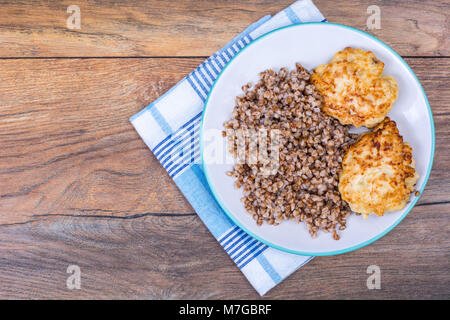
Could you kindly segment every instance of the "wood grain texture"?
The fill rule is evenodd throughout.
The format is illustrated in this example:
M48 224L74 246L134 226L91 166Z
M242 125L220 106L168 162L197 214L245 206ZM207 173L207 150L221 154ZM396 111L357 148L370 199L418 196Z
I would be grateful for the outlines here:
M249 25L266 14L274 14L291 4L293 0L251 0L247 1L227 0L178 0L174 1L160 0L140 0L131 2L106 0L100 1L81 0L75 1L5 1L0 1L0 57L28 57L129 56L208 56L220 48ZM449 25L450 7L447 0L421 1L399 0L395 1L367 0L343 0L338 2L329 0L316 0L315 4L323 14L331 22L349 25L366 31L367 8L372 5L378 5L381 10L381 30L373 30L373 34L389 44L402 55L450 56L449 35ZM69 15L66 11L70 4L77 4L81 10L81 30L71 30L66 27L66 21Z
M196 215L182 216L148 216L131 219L80 218L72 217L43 219L39 222L0 227L0 298L119 299L255 299L260 298L240 271L222 249ZM446 239L450 231L448 220L450 204L428 206L416 206L400 225L380 240L357 251L337 256L315 258L268 293L264 298L271 299L362 299L400 298L409 299L450 298L450 280L448 273L450 266L450 243ZM67 267L74 264L81 268L81 290L70 290L66 288ZM366 270L369 265L378 265L381 270L381 290L368 290L366 284L368 276Z
M291 4L294 0L252 0L246 1L218 0L139 0L131 2L113 0L45 1L0 1L0 298L131 299L206 299L259 298L255 291L205 227L169 177L133 129L128 118L160 96L211 54L250 24L266 14L273 14ZM381 10L381 30L369 31L404 55L424 87L432 108L436 129L436 155L428 185L418 204L400 225L380 240L360 250L342 255L314 259L267 294L264 298L280 299L429 298L450 299L450 243L448 239L450 207L450 65L449 27L450 7L447 0L422 1L346 0L339 1L315 0L315 4L329 21L349 25L366 31L367 6L378 5ZM66 289L67 267L72 264L80 265L82 274L82 290ZM373 264L380 266L382 274L382 290L368 290L366 268ZM70 30L66 28L67 8L71 3L81 7L81 30Z
M1 69L0 98L3 106L0 118L1 171L0 198L1 223L10 223L23 221L47 214L72 214L133 215L148 212L193 212L181 193L135 132L128 119L174 84L199 63L200 59L188 60L121 59L65 60L51 59L35 61L0 60Z
M199 63L201 59L141 59L54 59L32 60L0 60L0 99L2 106L0 117L0 144L2 148L0 159L0 224L8 224L33 220L46 215L85 215L130 216L151 212L164 213L193 213L192 209L166 173L133 129L127 119L167 90ZM424 203L448 201L450 185L450 151L447 147L450 136L450 114L447 104L450 94L448 86L450 70L450 59L408 59L410 64L424 84L435 116L437 143L434 167L428 186L420 201Z

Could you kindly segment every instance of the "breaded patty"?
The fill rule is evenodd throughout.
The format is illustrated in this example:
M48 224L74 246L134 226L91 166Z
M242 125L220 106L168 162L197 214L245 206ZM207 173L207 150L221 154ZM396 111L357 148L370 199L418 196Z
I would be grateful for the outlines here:
M339 189L342 199L346 201L354 212L358 212L364 215L375 214L382 216L385 212L401 210L409 200L419 176L415 171L415 163L412 157L412 149L403 139L398 130L395 122L386 117L384 121L377 126L374 131L363 134L356 143L350 146L343 159L339 183Z
M396 80L392 77L383 75L384 63L378 59L372 52L348 47L343 50L336 53L330 63L321 65L316 68L311 80L317 90L323 97L323 101L322 110L327 114L336 118L343 124L351 124L357 127L364 126L369 128L373 127L382 121L392 107L398 96L398 88Z

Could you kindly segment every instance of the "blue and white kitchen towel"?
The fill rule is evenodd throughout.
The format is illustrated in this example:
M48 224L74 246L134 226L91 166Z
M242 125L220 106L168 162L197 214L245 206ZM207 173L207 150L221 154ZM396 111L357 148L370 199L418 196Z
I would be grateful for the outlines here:
M271 248L248 235L231 221L222 210L211 193L202 171L199 146L199 129L205 101L214 81L227 63L235 54L259 36L278 28L296 23L309 22L325 22L326 20L310 0L299 0L274 16L266 16L250 26L223 48L204 61L203 63L167 92L136 115L132 116L130 120L141 137L170 175L204 223L261 296L311 259L312 257L291 254Z

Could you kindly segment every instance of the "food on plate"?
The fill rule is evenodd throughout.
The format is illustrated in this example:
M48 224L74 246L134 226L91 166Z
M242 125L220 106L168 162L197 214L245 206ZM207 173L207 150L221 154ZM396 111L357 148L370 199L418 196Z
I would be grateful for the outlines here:
M235 186L243 189L243 202L246 210L258 224L278 225L282 220L293 220L304 223L312 237L316 237L319 230L332 233L334 240L341 238L336 231L346 229L346 221L352 211L365 217L372 213L382 217L387 212L403 209L408 201L418 179L411 148L400 135L395 122L386 117L398 96L397 82L393 77L383 75L384 64L372 52L353 48L346 48L335 55L329 64L320 65L312 75L298 63L293 71L281 67L278 73L271 69L260 73L260 80L252 87L251 83L243 86L243 95L237 97L235 107L230 120L224 123L229 151L237 160L232 170L226 174L235 178ZM277 160L276 166L254 154L263 144L277 142L277 151L268 151L265 155ZM359 136L349 133L349 124L357 127L365 126L374 130ZM263 142L248 132L261 132L262 128L266 138ZM271 133L276 130L279 134L275 137Z
M284 67L277 72L270 70L260 73L260 79L253 87L249 84L243 87L244 94L237 97L231 120L224 123L225 131L230 152L239 159L237 148L238 144L235 132L240 130L255 131L262 129L269 131L278 130L279 157L276 170L269 175L265 170L265 163L259 158L253 163L239 161L228 175L236 178L235 187L242 187L244 196L242 200L248 213L252 215L257 224L261 226L264 221L271 225L277 225L284 220L292 220L305 223L312 237L316 237L318 230L332 233L334 239L340 239L336 229L342 230L346 229L346 220L350 213L350 207L341 199L338 189L338 182L342 159L349 146L356 140L357 136L349 133L348 128L321 111L321 99L310 82L310 73L298 63L295 70L290 71ZM252 149L246 148L247 154Z
M366 217L370 214L375 214L382 217L385 212L402 210L410 198L410 194L414 191L414 187L419 177L415 170L415 163L412 157L412 149L403 139L398 130L395 122L386 117L373 131L363 134L347 151L342 162L342 170L339 182L339 190L343 199L348 203L353 211L360 213Z
M327 114L338 119L344 125L351 124L357 127L364 126L370 128L374 127L384 119L396 100L398 95L398 88L396 80L392 76L382 75L384 64L370 51L348 47L343 50L336 53L332 59L328 64L323 64L317 67L311 77L311 81L315 86L318 93L323 96L322 110Z

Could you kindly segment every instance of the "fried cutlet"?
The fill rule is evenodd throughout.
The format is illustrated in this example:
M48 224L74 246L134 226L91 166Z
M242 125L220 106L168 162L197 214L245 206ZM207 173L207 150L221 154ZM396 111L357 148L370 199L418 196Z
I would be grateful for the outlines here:
M373 131L364 134L347 150L342 162L342 170L339 181L339 190L343 199L348 203L351 209L364 215L375 214L382 217L385 212L401 210L409 200L419 176L415 171L415 163L412 157L412 149L403 139L398 130L395 122L386 117Z
M343 124L351 124L357 127L364 126L370 128L374 127L384 119L396 100L398 95L398 88L396 80L390 76L382 75L384 67L384 63L378 59L372 52L348 47L343 50L336 53L330 63L321 65L316 68L314 73L311 77L311 81L315 85L316 89L323 98L322 110L327 114L338 119Z

